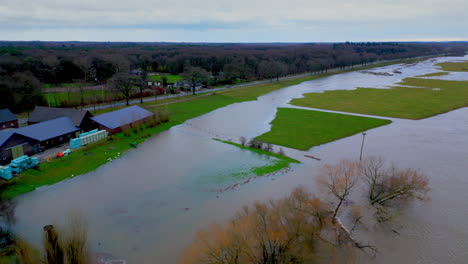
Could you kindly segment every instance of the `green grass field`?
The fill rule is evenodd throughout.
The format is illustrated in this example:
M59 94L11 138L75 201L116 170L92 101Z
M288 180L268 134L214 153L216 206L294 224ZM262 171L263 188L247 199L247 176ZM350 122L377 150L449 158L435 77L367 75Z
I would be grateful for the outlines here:
M399 85L412 86L416 88L400 87L398 86L391 89L383 89L361 88L354 90L347 90L327 91L323 93L309 93L304 95L304 98L292 99L291 104L300 106L332 110L398 118L415 119L420 119L447 112L459 108L468 106L468 81L454 81L430 79L411 78L406 78Z
M437 64L437 66L440 66L442 70L447 71L464 72L468 72L468 61L463 61L465 62L446 62Z
M161 74L159 75L149 75L148 78L149 80L158 82L162 82L162 76L165 75L167 78L168 83L172 84L177 81L181 80L183 78L179 75L165 74Z
M79 105L81 101L81 92L64 92L62 93L48 93L44 94L45 101L52 107L60 107L63 103L67 103L70 105ZM114 95L109 91L88 90L83 92L83 103L88 104L91 102L100 100L104 101L109 97Z
M279 108L275 119L271 122L272 126L270 131L257 137L258 140L265 142L301 150L307 150L314 146L320 145L326 143L377 127L392 123L388 120L332 113L309 110L286 108Z
M61 87L68 87L73 88L78 87L82 84L78 83L61 83L56 85L52 84L44 84L44 88L48 88Z
M435 73L431 73L422 75L414 76L417 77L431 77L440 76L444 76L450 74L447 72L433 72Z

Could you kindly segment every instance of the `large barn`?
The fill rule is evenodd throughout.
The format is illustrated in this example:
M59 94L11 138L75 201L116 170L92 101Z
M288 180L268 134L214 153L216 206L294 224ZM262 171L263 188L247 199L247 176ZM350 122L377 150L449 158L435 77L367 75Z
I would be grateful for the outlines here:
M12 159L13 159L23 155L30 155L41 151L50 148L66 143L72 138L74 138L79 130L67 116L55 119L7 131L0 132L0 163L6 163Z
M126 126L130 126L135 123L145 121L155 115L151 112L138 106L131 106L111 112L98 115L91 118L99 127L100 130L106 129L110 134L114 134L122 131L122 127Z
M80 128L81 132L89 131L98 127L91 121L92 114L88 111L78 109L64 108L57 108L37 106L34 110L30 116L28 120L28 124L30 125L63 117L68 117L73 123L76 127Z

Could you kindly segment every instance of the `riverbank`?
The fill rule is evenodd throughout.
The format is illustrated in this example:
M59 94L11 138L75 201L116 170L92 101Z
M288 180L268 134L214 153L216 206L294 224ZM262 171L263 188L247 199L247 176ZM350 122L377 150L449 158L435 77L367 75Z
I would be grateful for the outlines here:
M307 81L347 72L383 66L399 63L403 61L397 61L376 64L314 75L309 75L300 77L254 85L228 89L211 93L200 94L195 96L187 96L187 98L169 98L163 102L148 102L141 105L148 110L155 110L167 106L169 110L170 121L142 132L144 134L135 134L127 138L121 133L114 135L114 140L100 142L82 149L76 151L69 156L46 163L40 164L39 171L35 170L29 170L22 173L13 180L12 185L2 194L7 198L12 198L21 194L29 192L41 186L54 184L54 183L92 171L104 164L111 161L121 155L126 151L134 147L129 144L134 142L141 143L150 137L193 118L234 103L256 100L260 96L279 89L301 83ZM121 107L107 108L101 112L112 111ZM146 133L145 137L141 136Z

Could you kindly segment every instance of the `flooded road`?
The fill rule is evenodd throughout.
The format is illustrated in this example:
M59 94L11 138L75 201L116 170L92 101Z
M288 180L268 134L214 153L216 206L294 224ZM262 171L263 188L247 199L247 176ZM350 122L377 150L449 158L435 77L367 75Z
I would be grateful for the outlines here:
M234 173L248 172L249 168L269 164L272 159L212 140L213 137L236 140L241 136L251 138L267 132L278 107L293 107L287 104L291 99L300 97L303 93L362 87L387 88L404 78L438 71L434 65L438 61L455 60L461 58L440 58L411 65L395 65L370 70L374 72L387 72L393 76L354 72L336 75L285 88L260 97L258 101L234 104L193 119L153 137L136 149L90 173L18 197L16 232L35 243L40 244L42 225L62 223L69 211L78 210L88 219L90 240L93 251L109 253L130 263L174 263L181 251L194 237L196 230L213 222L226 220L244 205L257 200L265 200L282 197L300 184L314 190L314 176L318 168L325 163L334 163L342 159L358 159L362 137L360 134L315 147L306 152L285 148L286 154L303 162L293 166L291 171L257 178L235 190L214 192L237 181L229 176ZM419 121L392 119L392 124L367 131L364 156L380 155L402 167L419 168L429 176L431 189L430 200L407 208L395 219L401 226L398 235L377 227L368 227L367 231L358 234L359 239L376 245L380 252L375 263L464 263L468 257L468 142L468 107ZM305 152L320 158L321 162L304 158ZM463 79L464 74L455 74L457 79ZM451 78L452 74L439 78Z

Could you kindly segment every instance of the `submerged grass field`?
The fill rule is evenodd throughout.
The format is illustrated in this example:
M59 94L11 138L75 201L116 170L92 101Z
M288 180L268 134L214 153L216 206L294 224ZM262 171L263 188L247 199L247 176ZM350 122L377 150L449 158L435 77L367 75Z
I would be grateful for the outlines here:
M278 171L284 169L289 168L291 164L296 163L301 163L296 160L289 157L266 151L258 149L248 147L235 143L218 139L214 139L214 140L228 144L244 150L254 152L263 155L265 155L276 158L272 164L264 166L251 168L249 172L241 175L236 175L241 177L245 176L249 177L251 175L260 176Z
M329 142L377 127L391 123L390 120L371 118L349 115L309 110L286 108L279 108L275 119L271 122L272 126L270 131L255 138L261 141L301 150L307 150L314 146L320 145Z
M459 62L446 62L437 64L437 66L440 66L442 70L447 71L464 72L468 72L468 61L463 61Z
M413 86L416 88L398 86L388 89L359 88L355 90L347 90L327 91L323 93L309 93L304 95L304 98L292 99L291 104L300 106L332 110L398 118L415 119L420 119L447 112L459 108L468 106L468 81L453 81L432 79L412 78L406 78L398 85Z

